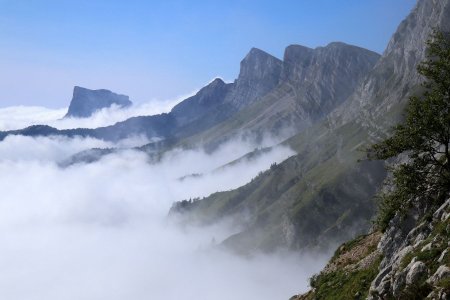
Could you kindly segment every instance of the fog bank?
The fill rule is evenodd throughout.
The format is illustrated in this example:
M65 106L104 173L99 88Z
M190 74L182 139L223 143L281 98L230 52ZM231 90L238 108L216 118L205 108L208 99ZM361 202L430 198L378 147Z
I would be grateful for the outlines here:
M85 128L95 128L107 126L120 122L132 117L139 116L146 116L169 112L173 106L188 96L184 96L175 99L165 100L156 100L145 103L136 104L126 108L121 108L115 105L97 111L90 118L63 118L67 112L67 108L55 109L51 109L43 107L16 106L0 108L0 131L21 129L33 125L48 125L60 129Z
M10 136L0 143L0 245L0 292L5 299L186 299L285 299L307 287L307 278L322 267L326 259L314 257L301 257L297 254L257 255L251 259L239 257L215 248L211 240L219 242L230 234L233 229L223 225L206 228L178 228L167 222L167 213L173 202L188 198L206 196L214 192L240 187L275 162L280 162L294 153L286 147L279 147L251 161L243 161L218 171L217 168L251 151L256 146L240 141L228 143L211 155L198 150L175 150L164 156L160 163L151 165L144 153L131 150L106 156L96 163L74 165L67 168L59 168L57 163L80 151L94 147L110 147L116 145L93 139L42 138ZM180 181L179 178L194 173L205 174L200 178L190 178Z

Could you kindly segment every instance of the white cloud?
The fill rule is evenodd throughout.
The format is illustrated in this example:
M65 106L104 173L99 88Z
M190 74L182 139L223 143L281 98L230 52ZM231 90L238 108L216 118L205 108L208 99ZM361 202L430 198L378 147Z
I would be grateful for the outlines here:
M40 124L47 124L55 121L62 118L68 110L66 108L60 109L50 109L43 107L21 106L14 106L12 107L0 108L0 131L13 130L17 129L21 129L31 125Z
M88 118L63 118L67 112L67 108L55 109L51 109L43 107L17 106L8 107L4 108L0 108L0 131L20 129L33 125L48 125L60 129L83 128L94 128L108 126L135 116L143 116L152 115L169 112L173 106L190 96L194 95L197 92L192 93L178 97L174 99L164 100L154 100L146 103L136 104L126 108L121 108L117 106L113 106L98 111Z
M253 149L254 145L237 140L225 145L212 154L194 150L187 151L175 150L166 154L159 164L149 165L146 154L130 150L106 156L96 163L74 165L64 169L57 166L57 162L65 159L76 152L93 147L115 146L96 139L36 138L14 136L0 142L0 246L0 289L4 299L63 299L67 300L76 299L216 299L221 300L238 299L285 299L306 288L307 278L322 267L324 259L290 254L265 256L258 255L250 259L235 256L229 253L212 249L210 241L214 238L219 242L228 235L232 229L221 225L205 228L186 228L182 230L167 222L167 212L174 201L200 196L206 196L215 191L231 189L242 185L275 162L279 162L293 154L289 148L279 147L251 162L243 161L220 171L216 169ZM203 172L203 177L178 180L181 176Z

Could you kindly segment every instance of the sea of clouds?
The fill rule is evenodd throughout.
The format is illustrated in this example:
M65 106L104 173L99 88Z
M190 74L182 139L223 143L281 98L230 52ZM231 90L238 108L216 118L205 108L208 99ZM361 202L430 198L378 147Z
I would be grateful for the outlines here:
M150 164L146 154L131 149L108 155L94 163L86 164L78 163L62 169L58 163L81 151L93 148L110 148L118 145L90 138L37 137L9 136L0 143L0 284L1 298L34 300L73 299L213 299L217 300L242 299L287 299L294 294L307 289L308 278L323 266L326 259L290 253L268 255L258 254L250 258L240 257L215 248L211 241L220 242L235 230L222 224L206 228L180 228L168 221L167 214L174 201L205 196L217 191L229 190L243 185L262 171L294 154L288 147L278 147L251 161L242 161L226 168L219 168L253 150L256 145L240 140L231 141L209 155L201 150L174 150L168 153L157 163ZM4 129L40 121L54 122L64 112L17 106L13 112L21 111L16 117L0 111L0 124ZM145 139L131 138L126 145L145 143ZM118 113L114 109L104 112L108 119ZM178 178L197 173L203 177Z
M40 125L45 124L60 129L85 128L95 128L108 126L135 116L141 116L152 115L169 112L174 105L178 103L183 99L192 94L169 100L157 100L133 105L129 107L123 108L116 105L96 111L90 118L63 118L69 108L53 109L37 106L15 106L0 108L0 131L21 129L33 125Z

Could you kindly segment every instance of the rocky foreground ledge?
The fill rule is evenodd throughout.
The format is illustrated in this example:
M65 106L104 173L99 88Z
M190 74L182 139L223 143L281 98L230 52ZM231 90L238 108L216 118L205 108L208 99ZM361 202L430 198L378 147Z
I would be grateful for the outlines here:
M405 216L397 215L391 222L388 228L384 233L374 232L368 235L359 237L340 246L328 264L321 273L311 278L311 290L305 294L293 296L290 300L337 299L367 299L371 300L392 299L426 299L445 300L450 299L450 199L449 199L437 209L432 209L424 207L415 207Z

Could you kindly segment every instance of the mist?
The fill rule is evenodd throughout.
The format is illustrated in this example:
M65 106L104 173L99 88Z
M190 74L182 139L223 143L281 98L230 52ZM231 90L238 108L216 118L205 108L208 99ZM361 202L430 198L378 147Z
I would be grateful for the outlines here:
M130 106L131 107L122 108L116 105L96 111L93 115L88 118L64 118L68 108L52 109L44 107L34 106L15 106L0 108L0 131L21 129L33 125L48 125L60 129L85 128L95 128L108 126L135 116L144 116L170 112L171 108L182 100L194 94L194 92L173 99L163 100L155 100Z
M80 163L64 168L60 167L58 163L85 149L124 146L90 138L77 138L8 136L0 145L0 241L0 291L5 299L206 299L285 299L307 289L308 278L323 267L326 258L285 252L271 255L256 254L250 258L239 257L214 246L213 240L219 243L235 230L225 222L211 227L179 227L168 221L167 214L174 201L206 196L214 192L236 188L246 183L262 171L294 154L288 147L277 147L250 161L243 160L225 168L221 167L253 150L257 145L240 140L234 140L222 146L210 155L201 150L186 150L176 149L167 153L157 164L150 164L146 154L133 150L125 150L118 153L107 155L97 162L88 164ZM204 176L180 178L194 173ZM129 143L145 142L136 137Z

